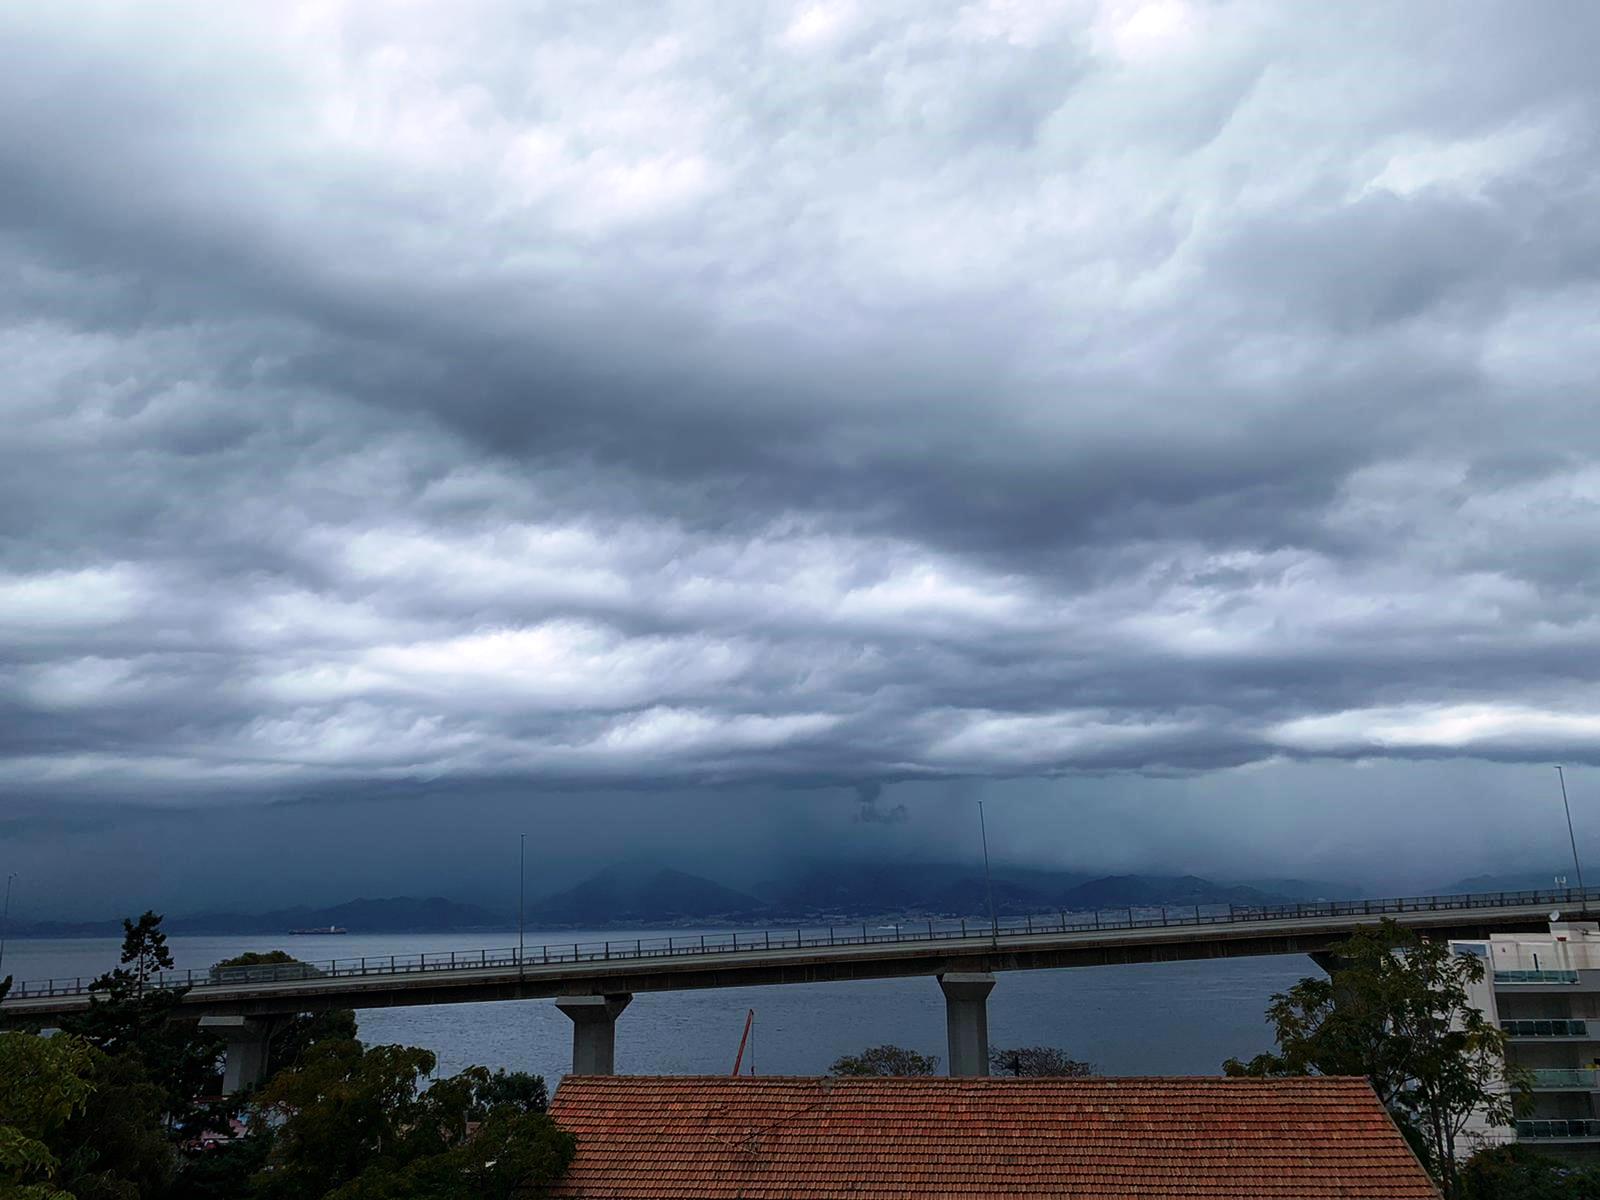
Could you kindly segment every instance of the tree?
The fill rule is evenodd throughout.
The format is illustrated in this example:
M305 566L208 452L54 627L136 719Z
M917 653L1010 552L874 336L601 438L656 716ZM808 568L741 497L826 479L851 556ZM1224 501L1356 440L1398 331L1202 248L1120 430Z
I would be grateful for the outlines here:
M1461 1168L1459 1179L1461 1200L1591 1200L1600 1194L1600 1168L1578 1166L1548 1157L1526 1146L1511 1144L1485 1148L1474 1154Z
M518 1189L554 1180L570 1161L574 1142L544 1114L527 1108L533 1077L496 1077L478 1066L424 1087L437 1061L427 1050L400 1046L363 1047L356 1041L325 1041L309 1049L298 1067L282 1072L256 1094L257 1125L278 1127L266 1167L252 1180L252 1191L269 1200L320 1196L335 1200L430 1200L467 1195L510 1198Z
M91 1079L94 1052L84 1041L66 1036L45 1038L22 1032L0 1033L0 1194L18 1200L72 1200L72 1196L55 1185L62 1165L54 1143L71 1117L83 1109L94 1089Z
M548 1106L548 1095L544 1077L526 1072L508 1072L500 1070L489 1076L477 1089L476 1099L483 1113L493 1110L529 1113L543 1113Z
M163 1094L148 1078L134 1055L106 1055L84 1040L67 1034L50 1037L17 1032L0 1034L0 1196L67 1197L73 1200L137 1200L141 1197L163 1195L174 1175L177 1160L162 1118Z
M830 1074L837 1076L928 1076L935 1074L940 1061L939 1057L924 1055L912 1050L889 1044L869 1048L856 1055L841 1056L830 1066Z
M171 1118L168 1093L153 1079L138 1054L94 1054L93 1091L82 1110L74 1114L61 1131L58 1143L62 1166L57 1182L77 1200L139 1200L144 1197L164 1196L178 1175L180 1164L177 1144L189 1126Z
M1042 1046L1033 1046L1008 1049L992 1049L989 1056L991 1069L994 1073L1019 1077L1086 1077L1095 1074L1093 1064L1073 1059L1060 1049Z
M1446 942L1424 939L1387 919L1378 927L1364 928L1334 950L1336 965L1330 978L1307 978L1272 998L1267 1013L1279 1047L1244 1064L1231 1058L1223 1067L1231 1075L1364 1075L1407 1133L1449 1198L1459 1197L1456 1161L1457 1140L1475 1111L1484 1114L1491 1125L1509 1125L1528 1092L1523 1075L1505 1066L1505 1035L1468 1002L1467 987L1482 980L1485 967L1478 957L1452 954Z
M136 994L141 994L151 977L162 971L174 970L175 963L166 945L166 935L160 928L162 916L148 909L136 923L126 917L123 922L125 936L120 958L121 967L90 986L110 988L118 983L125 983L132 986Z
M326 975L323 970L294 957L287 952L280 949L266 952L248 952L214 963L208 975L213 983L250 978L246 973L236 971L231 975L226 974L230 969L259 967L294 968L290 970L276 971L262 978L317 978Z
M61 1018L62 1029L83 1038L109 1057L133 1055L163 1095L164 1113L178 1129L214 1116L196 1104L196 1098L214 1090L222 1051L221 1039L199 1029L196 1021L183 1017L180 1011L187 987L149 987L150 980L159 971L173 970L174 963L160 927L161 916L147 910L137 922L125 919L120 966L92 982L89 1009Z

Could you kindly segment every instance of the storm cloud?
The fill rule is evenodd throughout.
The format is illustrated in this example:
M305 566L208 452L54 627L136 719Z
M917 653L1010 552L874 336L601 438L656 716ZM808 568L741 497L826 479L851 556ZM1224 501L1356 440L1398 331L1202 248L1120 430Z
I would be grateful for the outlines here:
M781 5L13 5L0 12L0 408L0 787L33 803L229 806L398 786L858 789L860 823L897 823L878 787L916 780L1199 774L1286 761L1459 758L1600 764L1599 572L1600 108L1592 59L1600 13L1592 4L918 3Z

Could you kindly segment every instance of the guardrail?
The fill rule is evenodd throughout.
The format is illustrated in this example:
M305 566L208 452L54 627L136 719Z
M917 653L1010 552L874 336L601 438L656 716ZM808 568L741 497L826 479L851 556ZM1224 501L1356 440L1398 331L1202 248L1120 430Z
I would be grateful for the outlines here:
M1508 1036L1516 1038L1537 1037L1588 1037L1588 1031L1586 1019L1556 1019L1546 1020L1514 1019L1501 1021L1501 1028Z
M1580 893L1576 889L1246 906L1233 905L1141 906L980 922L948 919L880 925L818 926L748 932L549 944L533 947L364 957L289 964L203 969L158 974L145 982L151 988L185 988L457 970L479 970L618 960L647 960L685 955L824 948L874 944L1062 934L1183 926L1229 926L1272 922L1522 907L1600 906L1599 888ZM91 992L94 980L79 977L15 983L8 998L65 997Z
M1586 1068L1584 1069L1534 1069L1529 1072L1531 1087L1538 1089L1600 1090L1600 1070Z
M1549 1120L1517 1120L1516 1125L1518 1139L1536 1140L1582 1138L1600 1138L1600 1120L1585 1119Z
M1497 984L1578 984L1580 974L1575 970L1495 970L1493 974L1493 982Z

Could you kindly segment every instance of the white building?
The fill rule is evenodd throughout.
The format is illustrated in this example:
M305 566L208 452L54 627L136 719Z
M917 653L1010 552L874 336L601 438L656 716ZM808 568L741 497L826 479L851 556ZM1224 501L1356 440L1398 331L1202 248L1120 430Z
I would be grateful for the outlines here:
M1495 934L1488 939L1451 941L1453 951L1485 958L1485 980L1469 990L1469 1000L1509 1035L1508 1060L1531 1071L1535 1109L1512 1129L1479 1123L1466 1132L1488 1143L1517 1140L1559 1153L1564 1157L1600 1157L1600 923L1552 921L1548 932Z

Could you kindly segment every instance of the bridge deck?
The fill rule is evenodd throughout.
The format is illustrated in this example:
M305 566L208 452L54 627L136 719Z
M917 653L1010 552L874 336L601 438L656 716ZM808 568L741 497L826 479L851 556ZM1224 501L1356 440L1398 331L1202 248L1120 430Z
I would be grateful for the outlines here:
M1542 928L1554 910L1576 913L1600 900L1600 889L1583 896L1573 890L1325 903L1207 913L1200 909L1130 910L1042 921L1034 917L995 926L900 925L892 932L778 931L717 935L708 940L678 938L538 947L525 951L477 951L219 970L159 977L151 986L184 987L183 1008L195 1013L256 1015L348 1007L364 1008L538 998L567 994L613 993L822 982L973 971L1000 971L1310 952L1328 949L1357 929L1388 917L1433 936L1482 937L1493 931ZM42 1020L88 1005L88 980L19 983L0 1009L5 1018Z

